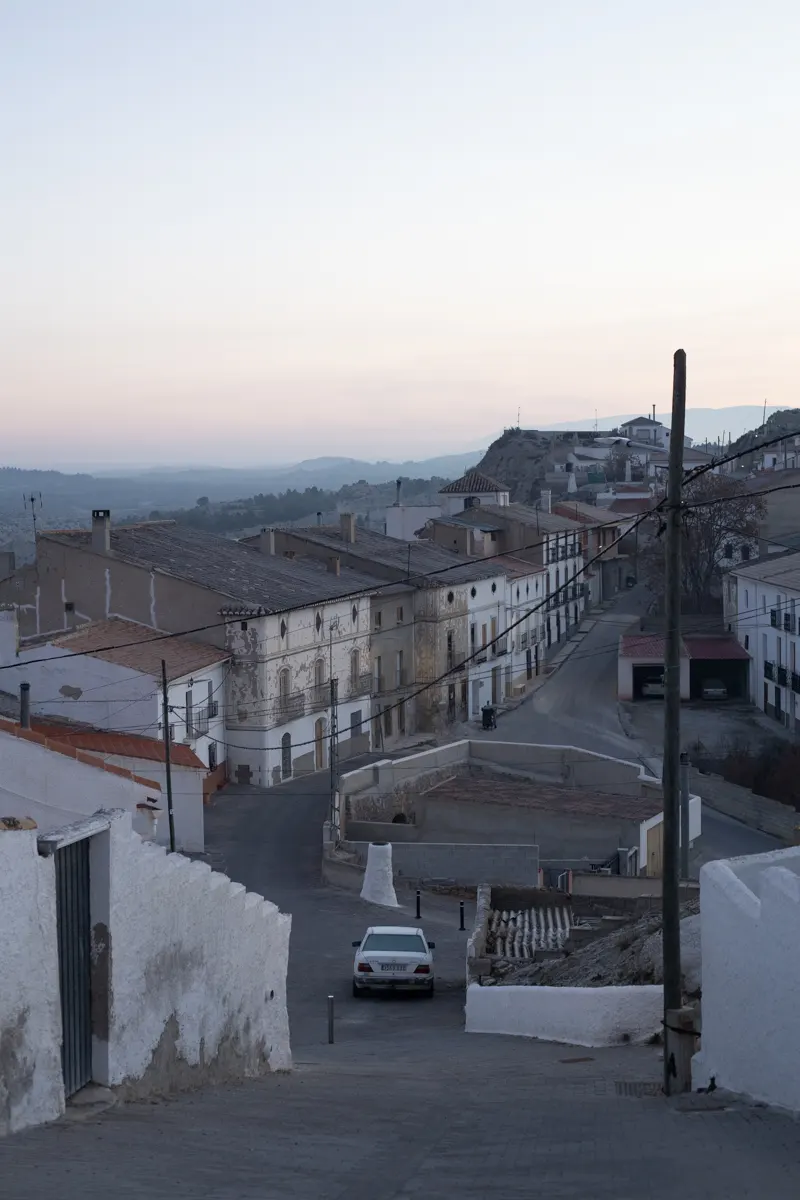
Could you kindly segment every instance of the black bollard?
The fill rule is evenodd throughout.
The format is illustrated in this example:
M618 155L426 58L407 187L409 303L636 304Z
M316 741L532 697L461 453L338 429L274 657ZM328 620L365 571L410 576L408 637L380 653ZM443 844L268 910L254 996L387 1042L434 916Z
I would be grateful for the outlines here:
M327 1000L328 1022L328 1044L334 1044L334 995L328 995Z
M464 903L462 900L460 903L460 923L459 927L460 931L465 931L465 908Z
M421 895L420 890L416 890L416 919L419 920L421 919Z

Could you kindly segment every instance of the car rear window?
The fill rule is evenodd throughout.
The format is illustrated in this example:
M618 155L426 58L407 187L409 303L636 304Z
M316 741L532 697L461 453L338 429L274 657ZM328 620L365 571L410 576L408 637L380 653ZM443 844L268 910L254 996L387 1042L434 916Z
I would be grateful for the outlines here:
M370 934L365 941L363 948L363 952L410 952L425 953L425 947L422 937L418 934Z

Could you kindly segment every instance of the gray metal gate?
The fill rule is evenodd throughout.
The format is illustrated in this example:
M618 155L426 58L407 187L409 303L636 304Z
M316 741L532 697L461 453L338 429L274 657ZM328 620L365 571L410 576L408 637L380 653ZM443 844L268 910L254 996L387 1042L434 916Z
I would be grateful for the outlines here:
M91 988L91 935L89 858L90 838L83 838L55 850L59 974L63 1038L62 1045L62 1067L66 1097L71 1096L92 1079Z

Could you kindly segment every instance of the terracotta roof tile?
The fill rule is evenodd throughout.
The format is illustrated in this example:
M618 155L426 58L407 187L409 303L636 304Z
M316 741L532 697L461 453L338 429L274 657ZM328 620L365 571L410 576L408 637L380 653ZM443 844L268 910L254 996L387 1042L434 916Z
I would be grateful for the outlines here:
M165 748L163 740L131 733L80 728L43 717L32 718L32 728L65 745L75 747L78 752L90 752L90 754L134 758L157 762L165 762ZM206 771L207 767L190 747L179 743L170 743L170 758L173 765L200 769Z
M58 740L45 737L41 732L23 729L13 722L0 718L0 732L37 744L43 748L78 761L78 752L76 748ZM147 788L160 791L161 787L158 782L139 776L125 769L104 763L101 759L88 754L81 756L80 761L96 768L125 778Z
M195 673L229 659L230 653L218 647L184 637L164 637L162 631L118 617L89 623L68 634L51 640L51 645L72 653L82 653L161 679L161 659L166 661L168 679L173 680Z
M487 475L477 471L468 471L460 478L442 487L439 494L489 494L509 491L508 486Z

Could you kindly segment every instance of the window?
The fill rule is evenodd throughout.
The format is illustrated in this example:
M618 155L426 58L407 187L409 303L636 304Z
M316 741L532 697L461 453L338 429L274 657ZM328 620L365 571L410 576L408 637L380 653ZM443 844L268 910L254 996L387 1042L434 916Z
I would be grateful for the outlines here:
M733 544L730 542L726 542L723 550L724 556L727 560L731 560L733 557Z
M447 595L447 600L448 604L452 604L454 600L454 593L450 590Z
M470 646L473 651L476 643L476 626L474 622L470 626Z
M358 607L354 604L352 608L352 613L351 613L353 625L357 627L358 623Z
M243 620L240 624L240 629L243 631L247 631L248 627L248 622Z
M745 589L744 598L745 610L749 609L749 593L748 589Z
M749 635L745 635L744 640L744 646L745 650L749 650Z
M325 682L325 664L324 659L319 658L315 661L314 668L314 679L315 687L319 688L323 686Z
M400 687L404 684L403 661L403 651L399 650L396 654L396 687Z
M285 619L282 619L280 626L280 635L281 639L286 638L287 628L287 624Z
M317 611L315 622L315 628L318 633L321 631L323 622L321 614Z
M290 669L287 667L280 670L278 678L279 694L280 701L287 701L290 694L291 686L291 676Z
M360 656L358 650L352 650L350 657L350 673L351 687L354 688L358 685L358 681L360 672Z
M217 747L216 742L211 741L209 745L208 750L208 762L209 770L211 771L215 770L218 764L217 761Z
M454 647L454 640L452 631L447 631L447 666L449 670L453 665Z
M377 630L381 629L382 623L382 613L379 611L374 611L374 629Z
M190 690L185 693L185 713L186 735L191 738L194 734L193 705L192 691Z
M382 658L380 655L375 657L374 664L374 685L375 691L380 692L382 689Z
M747 544L743 544L740 549L740 555L742 561L748 561L750 558L750 546Z
M491 531L490 534L490 538L491 542L496 542L497 540L497 534L495 531Z
M356 710L351 712L350 717L350 733L351 739L362 735L362 710Z
M405 709L406 703L403 699L398 705L397 710L397 725L399 734L404 735L406 731L406 722Z
M281 743L281 775L283 779L291 778L292 772L292 751L291 734L287 732L282 736Z
M496 593L497 587L497 586L496 582L492 582L491 589L492 593Z
M404 610L402 605L397 607L397 612L396 617L398 625L399 624L403 623L404 617Z

